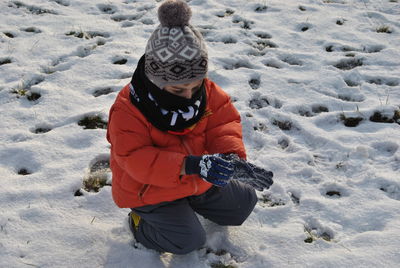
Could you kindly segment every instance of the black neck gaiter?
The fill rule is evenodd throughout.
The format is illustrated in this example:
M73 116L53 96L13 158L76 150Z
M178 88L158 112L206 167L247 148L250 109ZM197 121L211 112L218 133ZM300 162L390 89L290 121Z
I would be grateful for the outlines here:
M204 82L202 84L200 90L196 91L192 98L188 99L178 96L159 88L148 79L144 72L145 56L142 56L133 75L130 85L130 97L132 104L136 106L149 121L151 123L157 128L163 131L172 131L177 132L182 131L194 125L201 119L204 114L206 105L206 92Z

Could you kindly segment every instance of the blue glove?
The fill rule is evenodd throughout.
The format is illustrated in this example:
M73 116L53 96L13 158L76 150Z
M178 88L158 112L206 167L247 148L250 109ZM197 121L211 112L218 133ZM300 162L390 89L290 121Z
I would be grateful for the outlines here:
M273 173L255 165L244 160L239 158L236 154L228 154L227 155L223 155L223 159L230 161L234 165L234 170L233 179L237 180L250 185L254 188L259 191L263 191L264 189L268 189L273 183Z
M225 186L232 177L234 172L234 167L231 160L227 160L223 159L221 154L213 154L215 155L191 156L186 157L185 171L187 175L193 174L197 174L205 180L217 186Z

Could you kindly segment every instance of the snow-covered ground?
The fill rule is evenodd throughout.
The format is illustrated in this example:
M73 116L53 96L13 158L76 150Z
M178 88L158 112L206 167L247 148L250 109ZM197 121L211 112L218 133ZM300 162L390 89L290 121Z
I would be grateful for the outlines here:
M274 172L275 184L268 190L258 193L260 200L251 216L242 226L223 228L201 218L209 235L204 248L184 256L156 253L135 243L126 224L128 209L118 209L112 201L109 184L97 191L88 192L83 185L84 180L97 179L111 184L111 176L108 167L109 149L104 128L109 109L121 87L127 84L151 33L158 24L156 13L159 0L1 0L0 8L0 267L193 267L398 267L400 260L400 6L399 0L189 0L194 14L192 23L200 29L207 41L211 63L209 76L230 94L242 116L245 141L250 161ZM92 122L94 129L88 129L87 121Z

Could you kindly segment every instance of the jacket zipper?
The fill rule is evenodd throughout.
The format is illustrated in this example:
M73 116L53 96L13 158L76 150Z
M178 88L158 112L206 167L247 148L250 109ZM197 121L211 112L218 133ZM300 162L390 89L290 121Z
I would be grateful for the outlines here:
M139 192L138 193L139 200L143 201L143 197L150 187L150 185L148 184L144 184L141 188Z
M189 155L193 155L193 153L190 147L185 140L184 137L180 137L182 143L186 151ZM196 182L196 179L194 178L192 178L195 188L194 192L192 193L195 194L198 190L198 186Z

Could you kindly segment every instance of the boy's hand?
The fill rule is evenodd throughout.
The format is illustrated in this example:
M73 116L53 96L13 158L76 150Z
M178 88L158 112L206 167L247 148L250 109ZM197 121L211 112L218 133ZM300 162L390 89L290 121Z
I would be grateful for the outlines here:
M186 157L185 168L186 174L197 174L201 176L205 180L217 186L225 186L232 177L234 173L234 166L231 160L223 159L222 154L213 154L215 155L192 156Z
M227 154L222 157L226 160L231 161L234 167L234 171L233 178L242 182L250 185L254 188L259 191L263 191L264 189L268 189L273 183L273 173L255 165L244 160L239 158L236 154Z

